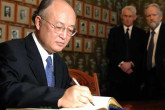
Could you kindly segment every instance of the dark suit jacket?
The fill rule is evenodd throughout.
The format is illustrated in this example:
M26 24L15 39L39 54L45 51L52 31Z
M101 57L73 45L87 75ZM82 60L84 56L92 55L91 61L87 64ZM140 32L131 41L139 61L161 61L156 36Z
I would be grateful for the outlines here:
M45 72L42 60L40 54L34 41L32 37L32 34L29 34L26 38L14 40L0 44L0 103L1 101L0 109L8 107L17 107L30 107L28 108L35 107L52 107L57 108L57 103L59 98L61 98L67 88L71 86L70 84L71 80L71 79L68 74L68 70L66 65L62 59L55 53L54 56L54 65L55 71L54 69L55 81L55 87L53 88L48 87L47 84Z
M123 25L120 26L116 27L115 27L111 29L109 35L107 43L106 52L106 57L107 57L109 61L108 70L108 81L112 82L117 84L117 85L124 86L124 85L128 87L129 86L125 85L126 83L130 85L131 84L133 85L138 84L138 86L141 82L142 64L144 56L145 48L145 31L134 26L133 26L132 30L131 39L129 39L129 57L127 60L126 55L126 45L124 29ZM121 61L132 61L134 64L135 65L133 69L134 72L133 73L129 75L123 72L118 66ZM114 86L117 87L116 85ZM111 86L110 84L109 86Z
M164 64L165 66L164 62L165 63L163 60L165 59L165 24L163 23L162 23L160 28L157 42L155 56L155 61L156 67L155 65L156 72L154 78L156 81L157 85L159 85L159 87L158 87L161 93L162 90L163 93L161 94L164 94L165 94L165 69ZM146 77L149 78L148 76L150 76L150 73L148 73ZM147 33L148 39L150 34L151 33ZM147 46L148 40L147 38L146 44ZM165 95L164 95L164 99L165 99ZM146 62L145 65L146 67ZM147 53L147 49L146 52ZM145 55L147 56L147 54ZM147 59L146 57L145 59Z

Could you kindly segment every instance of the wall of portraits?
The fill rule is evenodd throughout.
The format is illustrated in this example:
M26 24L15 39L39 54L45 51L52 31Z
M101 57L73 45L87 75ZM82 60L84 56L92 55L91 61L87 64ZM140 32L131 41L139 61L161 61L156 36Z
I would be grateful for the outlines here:
M138 0L134 1L130 0L66 0L74 9L77 15L77 19L76 23L77 33L74 37L72 37L70 41L66 47L63 52L59 53L60 55L65 61L69 68L79 69L89 74L96 72L98 76L99 80L101 94L104 95L106 90L105 86L106 82L105 80L106 74L106 67L105 48L108 35L109 31L112 27L117 25L121 23L120 17L121 9L128 4L129 5L131 4L136 6L138 13L138 17L135 24L140 27L146 29L144 14L144 7L148 4L154 2L159 3L165 13L165 1L161 0L147 0L149 1L142 0ZM42 0L1 0L0 3L0 43L8 40L22 38L28 35L29 33L34 31L34 26L31 19L33 13L41 1Z

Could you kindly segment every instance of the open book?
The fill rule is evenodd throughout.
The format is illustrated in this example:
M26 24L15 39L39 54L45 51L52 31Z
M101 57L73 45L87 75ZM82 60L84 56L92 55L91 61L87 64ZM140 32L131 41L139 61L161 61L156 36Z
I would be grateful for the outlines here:
M95 106L94 106L90 103L85 106L86 107L78 108L62 108L62 110L109 110L109 107L116 108L114 107L121 108L122 110L122 106L114 99L116 98L110 97L97 96L93 96L93 102Z
M122 108L120 104L112 97L95 96L93 96L93 102L95 106L94 106L90 103L88 103L85 107L77 108L61 108L61 110L111 110L111 109L108 108L111 107L113 108L112 110L121 110ZM5 109L8 110L58 110L56 109L44 109L30 108L25 108L23 109ZM113 109L115 108L116 108L116 107L120 109Z

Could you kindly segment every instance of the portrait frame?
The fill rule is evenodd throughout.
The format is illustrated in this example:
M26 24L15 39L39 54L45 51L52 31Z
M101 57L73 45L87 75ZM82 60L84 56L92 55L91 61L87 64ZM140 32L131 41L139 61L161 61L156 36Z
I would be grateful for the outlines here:
M24 0L25 3L33 5L37 5L37 0Z
M74 37L72 37L64 49L64 51L73 51L73 41Z
M17 11L16 22L22 24L27 24L28 25L29 24L30 16L30 7L25 6L21 5L17 5Z
M109 23L109 17L110 13L108 9L102 8L102 21L108 23Z
M101 19L101 7L97 6L93 6L93 19L96 20L100 21Z
M15 13L16 9L15 11L16 4L12 2L6 1L1 1L1 9L0 13L1 11L0 16L0 20L12 22L15 22Z
M0 43L6 41L7 39L6 40L7 34L7 24L3 23L0 23Z
M16 26L15 25L10 25L8 26L8 40L12 40L12 39L19 39L19 38L22 38L22 30L23 30L22 27ZM15 34L13 35L13 33ZM15 33L14 33L15 32Z
M79 27L78 25L79 29L78 33L80 34L87 35L88 27L88 21L84 19L79 19Z
M94 22L89 21L89 29L88 33L89 31L89 36L91 36L96 37L97 35L97 24L98 23Z
M25 28L27 27L23 28L23 37L25 37L30 33L35 31L35 29L33 28Z
M83 16L83 2L78 0L74 0L74 7L73 5L76 15L81 16Z
M91 38L84 38L84 42L82 43L84 43L83 48L83 52L86 53L92 53L93 51L93 39Z
M73 0L67 0L65 1L73 7Z
M97 34L99 38L104 38L105 36L105 25L100 23L99 22L98 27L97 33L98 32Z
M72 41L74 41L73 45L74 43L73 50L75 52L82 52L83 48L83 41L82 37L74 36L74 40Z
M106 32L105 39L106 37L108 40L108 36L111 28L113 28L113 26L107 25L106 26Z
M92 5L87 3L84 3L84 17L88 18L92 18Z
M111 13L110 16L110 23L116 25L117 23L117 12L113 11L109 12Z

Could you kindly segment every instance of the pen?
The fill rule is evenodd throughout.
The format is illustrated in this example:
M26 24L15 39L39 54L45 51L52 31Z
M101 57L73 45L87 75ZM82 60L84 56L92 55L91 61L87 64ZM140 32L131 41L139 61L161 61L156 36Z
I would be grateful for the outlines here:
M75 84L80 86L80 85L76 79L74 78L71 79L73 80ZM94 106L95 106L93 102L89 102Z

